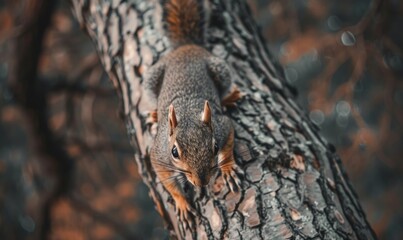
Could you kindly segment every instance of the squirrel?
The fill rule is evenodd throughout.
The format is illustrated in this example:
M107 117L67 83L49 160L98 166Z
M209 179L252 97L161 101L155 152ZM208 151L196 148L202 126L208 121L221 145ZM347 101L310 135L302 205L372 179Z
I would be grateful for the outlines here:
M236 173L243 174L234 159L234 130L230 118L223 113L223 106L233 106L235 101L240 98L240 93L236 87L232 87L230 70L225 61L213 55L203 47L204 39L203 21L201 21L201 8L197 0L168 0L165 4L165 19L168 37L174 49L158 61L144 74L144 84L151 97L157 100L157 110L151 114L152 122L158 122L157 131L150 154L151 164L158 178L174 200L177 214L180 220L190 225L192 216L196 214L186 199L181 184L188 182L195 187L201 187L207 185L215 170L219 169L225 182L231 191L238 191L240 187L240 180Z

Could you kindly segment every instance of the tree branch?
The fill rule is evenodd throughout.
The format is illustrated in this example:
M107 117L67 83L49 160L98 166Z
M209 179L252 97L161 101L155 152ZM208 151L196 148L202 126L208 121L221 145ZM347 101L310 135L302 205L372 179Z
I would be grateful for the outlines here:
M145 123L144 113L151 108L141 86L143 73L171 47L164 36L161 25L162 7L155 1L137 1L130 3L123 1L104 2L71 0L77 18L94 42L102 62L120 96L128 132L135 150L140 173L158 209L173 237L182 238L188 237L213 239L217 238L242 239L281 239L294 237L301 239L317 238L326 239L376 239L370 226L333 148L318 134L318 130L295 103L290 88L286 85L282 70L270 55L245 3L241 1L211 0L209 7L211 19L208 31L209 43L207 47L217 56L223 58L232 66L235 82L245 96L238 104L238 108L229 111L236 130L235 152L237 161L246 173L242 191L236 194L230 193L219 176L214 179L204 197L188 194L198 212L196 231L185 229L178 221L170 197L156 178L150 165L149 150L154 138Z

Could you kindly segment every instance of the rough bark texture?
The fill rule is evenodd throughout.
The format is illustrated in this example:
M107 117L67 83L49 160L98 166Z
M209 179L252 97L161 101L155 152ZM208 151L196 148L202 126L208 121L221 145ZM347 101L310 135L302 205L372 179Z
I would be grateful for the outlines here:
M196 194L189 196L200 214L197 220L196 231L185 230L178 221L169 196L156 179L150 165L148 153L153 140L152 133L155 129L149 129L145 124L146 111L151 110L142 88L142 74L165 53L171 48L163 33L161 25L162 7L157 1L126 1L72 0L75 15L95 43L101 59L121 98L123 115L132 144L136 151L135 157L144 181L150 189L150 194L172 237L206 239L224 238L235 239L309 239L313 238L328 239L376 239L374 233L366 220L363 211L334 150L318 133L318 129L309 121L305 114L295 103L291 88L286 85L282 71L271 57L246 5L243 1L212 0L209 4L208 48L216 55L226 60L233 67L234 81L245 95L236 108L228 112L232 119L236 130L236 142L235 146L236 160L246 173L243 181L243 190L238 194L230 193L219 176L211 183L206 196L201 197Z

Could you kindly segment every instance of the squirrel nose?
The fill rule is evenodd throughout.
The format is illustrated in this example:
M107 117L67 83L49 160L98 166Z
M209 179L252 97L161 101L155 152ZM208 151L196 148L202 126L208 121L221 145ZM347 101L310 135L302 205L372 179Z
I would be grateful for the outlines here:
M208 184L209 183L209 179L207 174L204 172L198 174L199 181L201 186L204 186Z

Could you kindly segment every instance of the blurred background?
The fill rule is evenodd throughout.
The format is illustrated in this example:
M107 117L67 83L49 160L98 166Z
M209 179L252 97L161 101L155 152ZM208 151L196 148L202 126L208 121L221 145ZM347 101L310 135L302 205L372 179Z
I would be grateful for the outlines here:
M278 61L283 65L288 82L298 90L298 102L307 112L310 119L320 127L323 135L335 145L354 188L367 215L368 220L380 239L400 239L403 235L403 163L402 159L403 151L402 127L403 121L403 3L398 0L383 1L382 9L366 18L371 1L365 0L325 0L248 0L253 16L260 26L269 48ZM73 17L66 1L59 1L50 29L46 36L39 66L40 77L51 86L48 97L50 105L49 120L52 130L74 160L76 169L73 175L74 181L71 196L59 200L52 210L52 239L123 239L131 234L144 239L161 239L167 235L138 173L123 121L119 117L117 96L99 61L93 45ZM40 219L43 194L50 190L54 182L30 143L35 142L25 117L19 109L7 84L9 62L13 57L9 40L18 27L15 17L21 14L22 1L0 1L0 239L30 239L37 230Z

